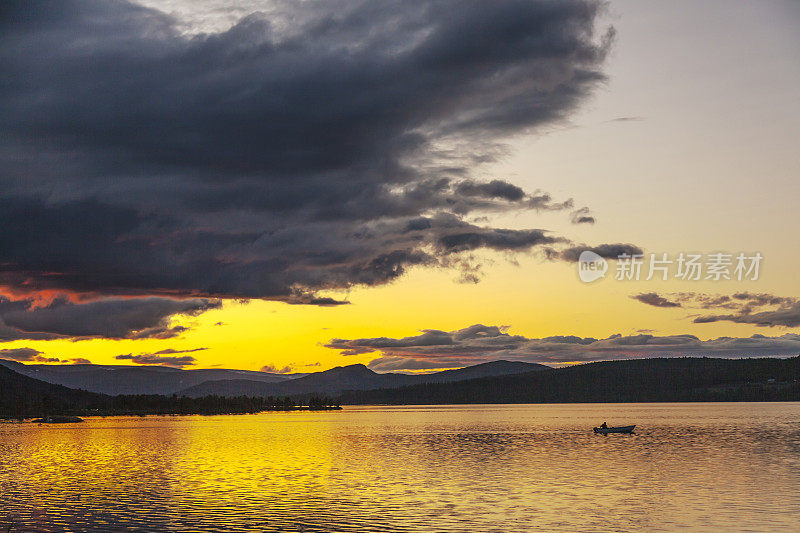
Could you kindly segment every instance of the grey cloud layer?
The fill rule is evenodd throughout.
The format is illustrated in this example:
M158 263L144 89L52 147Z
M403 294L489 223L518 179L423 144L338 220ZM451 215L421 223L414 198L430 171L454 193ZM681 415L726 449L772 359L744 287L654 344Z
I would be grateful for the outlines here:
M91 364L90 360L83 358L61 359L45 355L44 352L28 347L18 348L0 349L0 359L13 360L13 361L26 362L51 363L56 362L78 364Z
M292 366L289 365L281 367L276 367L278 366L272 364L268 364L261 367L260 371L265 372L280 374L284 374L291 373L293 370Z
M707 323L720 321L724 321L768 327L780 326L789 327L800 327L800 302L795 302L794 304L776 309L764 311L752 311L729 314L703 315L694 319L694 323Z
M650 356L713 356L728 357L800 355L800 335L791 334L775 337L756 335L747 338L725 337L703 340L693 335L656 336L648 334L624 336L617 334L604 339L588 338L573 336L555 336L543 338L531 338L509 334L506 327L488 326L478 324L456 331L424 330L420 335L402 338L332 339L325 347L339 350L345 355L372 353L381 354L368 365L378 371L449 368L501 359L554 364Z
M0 341L9 341L22 339L35 340L49 340L61 338L93 338L98 337L119 339L172 338L185 331L185 327L170 324L171 318L177 315L193 316L221 306L220 301L200 298L181 300L157 297L141 298L109 298L93 301L75 303L59 297L46 305L38 305L33 299L13 300L0 296Z
M168 356L144 353L144 354L126 354L114 356L116 360L129 360L136 364L149 365L157 365L177 367L181 367L194 365L196 360L193 356Z
M551 257L573 262L578 262L580 255L584 251L591 251L603 258L608 259L616 259L621 255L625 254L629 255L642 254L643 250L637 246L632 244L616 243L618 244L603 244L596 246L589 246L585 245L575 246L571 246L558 252L554 251L550 253Z
M656 307L681 307L680 303L672 301L654 292L647 293L641 293L630 297L642 303Z
M641 302L655 307L679 307L698 310L725 310L730 312L711 314L701 314L692 320L696 323L707 323L723 321L769 327L800 327L800 298L792 297L783 297L765 293L756 293L742 292L731 295L710 294L683 292L663 296L656 293L642 293L631 297Z
M331 306L341 302L315 299L316 290L387 282L412 265L441 265L447 256L477 249L512 250L570 246L568 240L543 230L482 227L466 222L466 214L528 209L573 210L571 201L555 201L545 193L529 192L502 180L476 181L470 169L497 156L506 137L566 118L604 78L601 69L613 32L598 34L594 28L602 3L593 1L492 1L278 2L282 16L251 14L223 33L186 36L168 15L123 1L65 0L57 2L5 1L0 19L0 129L0 284L114 294L255 297ZM582 212L575 223L591 222Z
M0 349L0 359L4 359L16 361L35 362L59 362L59 358L53 358L44 356L43 352L27 347L22 348Z
M114 357L118 360L129 360L136 364L151 365L158 365L178 367L190 366L196 364L196 360L194 356L186 355L177 355L207 350L209 348L201 347L190 349L181 350L175 349L164 349L153 353L127 354L121 354Z
M571 215L571 222L574 224L596 224L596 219L588 208L584 207L574 211Z

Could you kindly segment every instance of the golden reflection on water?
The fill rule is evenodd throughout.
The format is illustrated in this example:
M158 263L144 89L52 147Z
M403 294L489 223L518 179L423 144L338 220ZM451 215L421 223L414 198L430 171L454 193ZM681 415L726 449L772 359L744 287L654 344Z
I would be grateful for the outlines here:
M67 425L0 424L0 527L13 520L15 531L315 531L444 531L485 532L635 530L794 530L800 520L800 403L780 404L658 404L406 407L352 407L340 412L266 413L248 416L108 418ZM602 422L637 425L637 435L596 436L589 428Z

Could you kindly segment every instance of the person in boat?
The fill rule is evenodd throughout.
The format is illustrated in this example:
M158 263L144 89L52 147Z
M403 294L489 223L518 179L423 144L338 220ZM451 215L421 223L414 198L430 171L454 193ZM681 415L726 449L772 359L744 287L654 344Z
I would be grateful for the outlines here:
M603 429L607 429L608 427L606 422L605 421L601 424L600 428Z

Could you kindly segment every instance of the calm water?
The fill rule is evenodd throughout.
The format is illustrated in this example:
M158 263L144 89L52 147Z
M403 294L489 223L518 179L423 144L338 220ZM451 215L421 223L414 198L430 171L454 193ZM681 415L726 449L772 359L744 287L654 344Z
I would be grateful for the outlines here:
M117 418L91 419L82 424L46 426L0 423L0 532L13 520L15 531L291 531L472 532L673 530L686 527L702 530L800 530L800 403L770 404L655 404L395 407L351 407L339 412L268 413L242 416ZM607 419L610 424L638 424L637 435L596 436L589 429Z

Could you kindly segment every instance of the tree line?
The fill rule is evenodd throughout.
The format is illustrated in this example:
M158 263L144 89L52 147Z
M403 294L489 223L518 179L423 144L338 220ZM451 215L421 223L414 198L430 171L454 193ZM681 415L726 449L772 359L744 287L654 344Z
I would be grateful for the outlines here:
M213 395L196 398L174 395L123 395L115 396L95 395L75 401L47 393L33 398L18 397L12 402L0 402L0 418L21 420L32 418L55 416L184 415L245 414L267 411L328 410L341 409L336 401L327 397L313 397L306 403L290 397L251 397L247 396L227 397Z
M738 359L681 357L677 358L646 358L634 360L604 361L514 375L482 378L450 383L429 383L390 389L363 391L353 391L343 394L339 400L344 404L453 404L476 403L559 403L684 402L781 401L800 401L800 357L784 358L746 358Z

